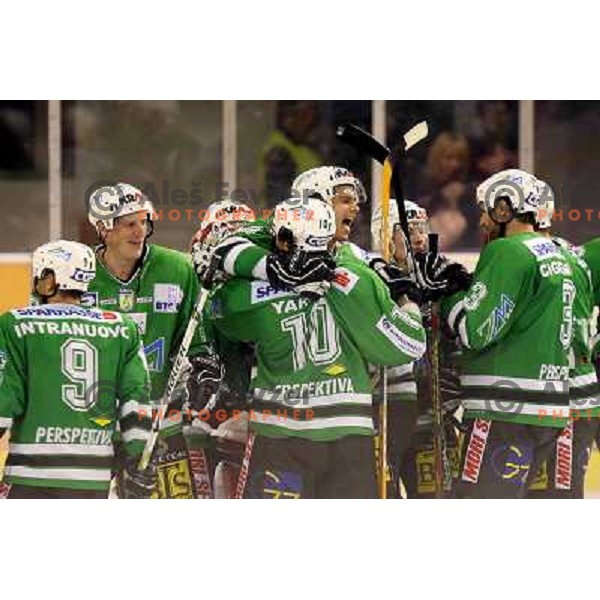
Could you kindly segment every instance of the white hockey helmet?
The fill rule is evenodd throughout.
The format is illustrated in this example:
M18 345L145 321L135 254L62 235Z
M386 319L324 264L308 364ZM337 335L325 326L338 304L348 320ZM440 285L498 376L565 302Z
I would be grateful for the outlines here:
M96 262L93 250L85 245L74 241L60 240L42 245L34 251L32 261L32 271L34 282L45 275L48 270L53 272L58 289L62 291L75 291L86 292L90 281L95 278L96 268Z
M428 224L428 215L426 210L415 202L405 199L404 204L409 225L414 223L423 224ZM371 223L371 232L375 249L381 251L380 245L381 245L383 222L383 211L380 203L374 212ZM400 221L396 200L390 198L388 224L388 233L390 241L393 237L394 228Z
M507 221L517 215L530 213L537 214L540 197L538 191L537 180L534 175L519 169L507 169L494 174L479 185L476 191L477 204L490 215L495 210L498 199L506 199L512 209Z
M287 234L298 248L307 252L315 252L327 250L327 246L334 236L336 228L335 214L332 207L317 198L308 198L301 202L296 198L291 198L280 203L274 208L272 232L275 237Z
M336 188L339 186L352 186L355 192L357 200L360 204L365 198L365 192L362 183L346 168L335 166L322 166L305 171L296 177L292 184L292 193L296 196L302 198L317 197L331 205L333 197L336 195Z
M198 241L209 246L213 246L221 240L227 234L236 230L239 225L245 222L252 222L256 220L255 212L245 204L228 199L212 203L208 206L202 219L202 224L193 236L190 245L192 248Z
M147 212L149 221L153 221L154 210L151 202L145 194L133 186L125 183L116 183L118 184L100 187L91 194L88 200L88 219L97 231L101 222L108 231L114 228L115 219L119 217L140 212Z
M544 181L539 179L537 181L537 186L539 198L538 210L536 214L536 223L539 230L546 230L551 228L555 209L554 193L550 185Z
M204 224L221 223L237 223L247 221L253 221L256 219L254 211L245 204L229 199L226 199L212 203L208 206L207 211L208 215L204 220Z

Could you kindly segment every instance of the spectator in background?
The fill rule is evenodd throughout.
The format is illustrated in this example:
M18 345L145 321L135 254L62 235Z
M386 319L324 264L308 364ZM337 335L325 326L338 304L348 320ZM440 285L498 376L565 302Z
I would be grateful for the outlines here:
M310 145L311 134L318 122L318 105L316 101L279 101L277 105L276 128L269 136L261 152L259 170L261 188L268 204L272 204L290 196L290 184L298 174L309 169L323 165L323 161L321 157Z
M491 139L489 140L474 141L471 145L473 176L473 180L477 183L483 181L495 173L501 170L518 167L515 153L511 152L502 142Z
M472 202L473 186L468 182L469 164L469 147L466 137L460 134L449 132L443 132L435 139L428 152L424 180L425 195L421 200L431 215L431 229L440 233L440 248L443 252L459 247L476 247L479 243L478 222L479 218L476 203Z
M500 100L492 100L490 101L481 101L477 103L477 110L480 122L479 125L479 131L472 141L488 143L499 143L510 153L516 154L518 143L518 134L517 127L513 124L514 118L508 101ZM513 165L517 158L512 157Z

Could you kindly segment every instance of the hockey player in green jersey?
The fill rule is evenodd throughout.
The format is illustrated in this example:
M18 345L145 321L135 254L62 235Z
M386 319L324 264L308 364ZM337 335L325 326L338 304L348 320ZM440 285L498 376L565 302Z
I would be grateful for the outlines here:
M239 473L247 431L245 413L240 412L247 407L247 395L251 369L253 362L253 349L239 342L223 339L213 328L211 337L216 351L222 361L223 376L218 395L210 399L208 414L209 418L203 418L207 413L192 412L193 418L184 424L184 433L189 450L191 462L202 465L202 473L206 472L199 497L214 497L220 484L214 479L219 464L225 462L230 473ZM215 245L225 236L233 233L244 224L248 224L255 219L254 211L246 205L227 199L213 202L207 209L207 217L192 238L190 245L196 254L201 253L210 262L210 254ZM216 274L213 278L213 284L218 282L223 274ZM232 414L236 415L235 421L230 418Z
M150 388L149 375L138 329L133 321L115 312L81 307L79 302L95 272L95 259L91 248L75 242L57 241L42 246L33 253L33 293L42 303L13 310L0 317L0 433L9 428L11 433L5 479L10 485L9 498L107 498L109 489L115 425L119 422L126 455L122 488L126 497L148 497L154 488L156 475L150 471L139 473L137 463L150 429Z
M461 381L466 434L462 451L460 477L456 487L457 497L524 498L537 464L545 460L568 420L568 404L569 354L572 344L574 285L568 261L554 244L534 231L536 214L540 199L535 177L521 170L507 170L493 176L477 187L477 201L481 211L480 224L490 240L482 251L469 291L455 294L444 301L442 307L451 329L461 339L463 350ZM435 286L437 265L435 259L427 257L416 261L417 276L422 285Z
M424 332L416 306L411 304L401 309L391 299L386 287L365 264L349 259L338 259L333 281L323 284L325 296L314 302L291 291L262 282L239 278L231 279L214 293L211 305L215 327L229 338L255 342L258 368L253 384L254 398L249 424L251 430L238 487L238 496L248 498L375 498L377 494L374 458L371 389L367 363L395 365L412 361L424 353ZM291 265L297 252L307 252L329 263L324 251L334 232L335 217L331 208L320 200L308 199L299 208L291 209L282 202L275 214L274 232L278 253L291 254Z
M124 183L97 189L89 199L88 216L98 235L101 243L95 250L97 261L97 273L84 300L85 305L123 312L136 321L140 330L150 371L153 401L158 402L163 394L170 371L170 360L176 353L190 319L199 290L196 276L186 256L179 252L146 242L153 231L153 207L141 191ZM170 419L164 419L165 428L161 433L154 459L158 466L159 487L157 492L159 497L191 498L194 494L187 449L181 432L182 424ZM194 403L197 395L209 395L217 390L221 371L218 358L207 350L202 328L198 329L188 353L192 371L188 378L191 399Z
M573 498L582 499L584 495L584 480L595 435L598 428L598 414L600 410L600 388L591 357L591 324L594 302L590 269L581 256L581 249L573 246L563 239L552 236L551 229L555 206L553 191L547 183L538 179L539 194L544 201L539 204L535 228L559 248L569 263L575 288L575 299L573 305L573 329L572 362L569 381L569 396L570 420L558 439L555 448L546 461L542 463L529 487L528 498Z
M582 256L590 270L592 280L593 294L593 302L596 307L600 307L600 238L595 238L585 243L582 247ZM591 342L591 346L592 360L598 377L600 380L600 316L596 321L596 333ZM600 424L596 429L595 436L596 447L600 450ZM600 400L595 406L595 408L600 408Z

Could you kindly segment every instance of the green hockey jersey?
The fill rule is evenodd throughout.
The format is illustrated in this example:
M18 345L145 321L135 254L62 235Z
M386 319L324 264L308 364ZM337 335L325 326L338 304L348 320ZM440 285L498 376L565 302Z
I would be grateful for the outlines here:
M460 337L463 347L462 373L463 403L466 416L558 427L564 427L568 419L570 359L573 331L573 306L575 291L571 266L561 251L551 240L534 233L524 233L490 242L484 249L478 262L470 290L452 296L442 303L442 309L450 327Z
M126 451L133 456L141 453L151 427L149 375L139 332L134 322L118 313L64 304L53 304L16 309L0 317L0 429L12 429L5 473L6 482L36 486L109 491L115 426L118 420Z
M591 339L592 317L594 305L594 294L590 269L581 256L581 249L573 246L561 238L554 238L555 243L560 247L572 270L572 277L576 291L573 307L573 338L571 362L573 367L569 383L570 408L572 418L577 419L597 416L600 411L600 388L591 358Z
M272 231L272 219L267 220L260 220L244 225L225 241L221 254L222 268L230 275L252 279L267 280L265 265L267 255L274 250ZM412 364L404 364L390 367L387 371L388 385L388 401L416 401L417 395L417 388ZM366 264L372 255L353 243L346 242L337 245L335 252L336 261L340 264L345 264L357 262ZM372 369L374 381L379 383L379 375Z
M589 267L592 281L594 304L596 307L600 306L600 238L594 238L582 246L582 257ZM592 356L597 361L600 354L600 335L596 334L596 336L593 340L592 345ZM598 322L596 325L596 333L598 330Z
M257 371L252 383L254 397L249 427L258 434L267 436L298 437L320 441L336 439L348 435L373 435L371 384L367 364L392 365L405 364L421 356L425 350L425 334L419 316L400 309L391 299L387 289L372 270L355 260L341 261L336 272L336 278L325 297L314 303L291 292L272 288L267 282L236 278L225 283L213 293L210 307L214 325L225 337L246 342L254 342L257 359Z
M125 313L137 323L141 333L151 378L153 399L158 400L163 394L170 371L169 359L173 357L177 351L194 308L199 289L196 275L188 259L180 252L155 245L148 245L141 264L128 281L122 281L110 272L103 263L100 256L97 262L96 277L90 284L88 293L84 295L83 304ZM193 355L201 351L204 341L203 328L199 327L190 348L189 354Z

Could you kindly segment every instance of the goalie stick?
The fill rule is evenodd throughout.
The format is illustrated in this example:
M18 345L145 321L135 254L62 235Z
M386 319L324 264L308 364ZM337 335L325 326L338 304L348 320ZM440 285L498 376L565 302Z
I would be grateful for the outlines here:
M164 392L153 420L151 432L147 440L138 465L138 470L143 471L148 467L158 436L162 419L162 410L169 406L178 381L182 373L185 362L193 337L202 318L202 313L209 296L219 259L217 256L213 256L202 282L198 298L173 364Z
M338 138L361 151L383 165L382 207L382 230L383 234L382 247L383 258L389 263L389 213L390 187L394 193L407 253L407 260L410 272L413 268L413 253L408 226L408 222L404 202L404 194L401 173L401 169L406 151L428 136L428 126L426 121L422 121L409 130L403 137L397 152L393 155L391 150L368 133L360 128L352 124L341 125L336 132ZM378 446L378 473L379 495L381 499L387 499L387 439L388 389L387 370L384 366L381 371L380 379L382 388L382 401L380 407Z

